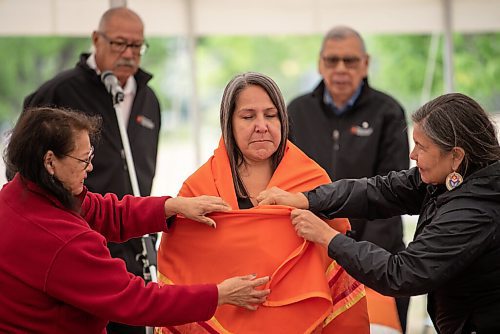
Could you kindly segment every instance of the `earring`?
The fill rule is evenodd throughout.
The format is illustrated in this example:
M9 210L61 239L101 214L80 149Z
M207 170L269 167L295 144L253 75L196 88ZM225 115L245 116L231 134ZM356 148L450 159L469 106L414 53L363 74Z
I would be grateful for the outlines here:
M49 173L49 180L52 182L50 183L55 183L55 180L54 173Z
M450 191L454 189L463 183L463 176L458 173L454 171L453 170L446 178L446 188Z

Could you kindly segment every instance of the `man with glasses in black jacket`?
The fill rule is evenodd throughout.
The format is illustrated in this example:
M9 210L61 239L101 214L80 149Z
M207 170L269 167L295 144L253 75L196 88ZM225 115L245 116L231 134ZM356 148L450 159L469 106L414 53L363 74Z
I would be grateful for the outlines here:
M390 171L407 169L409 165L409 151L407 127L404 111L397 101L388 95L374 89L369 84L367 79L369 60L363 39L357 31L345 26L338 26L333 28L324 36L319 56L318 67L322 80L313 91L295 99L288 106L290 122L290 140L325 169L333 180L368 177L386 174ZM366 240L374 243L393 253L404 249L402 223L401 216L388 219L379 220L374 223L359 219L350 219L353 231L352 235L357 240ZM405 297L396 299L402 329L405 330L409 298Z

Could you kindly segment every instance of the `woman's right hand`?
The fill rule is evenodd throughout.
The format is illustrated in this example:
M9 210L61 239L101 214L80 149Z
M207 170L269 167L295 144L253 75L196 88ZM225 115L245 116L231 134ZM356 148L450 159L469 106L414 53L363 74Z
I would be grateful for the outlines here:
M203 195L196 197L183 197L179 196L174 198L167 199L165 203L165 214L167 218L175 214L180 214L189 219L203 223L215 228L216 224L214 220L205 215L212 212L222 212L231 210L231 206L220 197Z
M263 191L258 195L256 199L259 205L285 205L294 207L300 209L309 209L309 203L307 198L304 194L300 193L294 193L288 192L277 187L273 187Z
M257 279L255 274L250 275L235 277L227 279L217 285L219 298L218 299L218 305L226 304L230 304L242 307L251 310L256 310L260 304L266 301L266 297L270 294L270 289L258 290L256 288L269 282L269 276L258 278Z
M294 209L291 213L291 217L292 223L298 235L303 238L312 242L320 244L327 248L331 240L340 233L331 227L324 221L311 212L307 210Z

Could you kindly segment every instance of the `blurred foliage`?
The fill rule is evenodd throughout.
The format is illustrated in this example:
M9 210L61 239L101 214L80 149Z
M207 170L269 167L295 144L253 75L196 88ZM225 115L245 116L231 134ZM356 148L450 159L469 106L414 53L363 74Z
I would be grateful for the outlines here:
M79 50L88 50L90 45L88 39L78 38L38 37L2 37L0 40L0 65L0 79L0 121L13 121L21 111L23 101L25 96L32 92L38 85L55 74L63 70L74 66L78 58Z
M392 35L390 36L378 36L367 39L367 48L372 56L371 73L372 82L376 87L396 96L408 110L413 110L425 102L420 100L426 69L431 37L427 35L423 36ZM500 111L500 33L490 33L477 35L455 34L454 39L454 77L455 91L463 93L472 97L480 102L487 111ZM443 41L441 37L437 49L435 69L430 98L436 97L444 92L443 75Z
M218 125L218 108L225 84L236 74L246 71L258 71L269 75L278 83L287 101L314 88L319 80L317 72L317 60L322 36L257 36L207 37L199 38L196 53L198 103L203 113L204 125ZM20 111L23 99L45 81L61 71L72 67L76 64L80 53L90 49L90 38L58 37L0 37L0 78L0 123L13 123ZM382 36L366 36L367 49L370 54L370 81L373 86L389 93L399 100L409 112L421 104L422 88L424 84L431 35L387 35ZM474 35L458 34L454 36L455 49L454 56L455 82L456 90L474 97L489 111L500 110L500 32ZM150 48L142 61L143 68L155 75L151 85L158 95L165 113L177 123L187 123L189 97L192 92L190 84L192 70L185 38L148 38ZM430 94L431 98L443 93L442 39L437 50L435 68Z
M456 48L458 51L455 57L455 67L456 71L455 80L457 90L474 97L480 101L484 107L491 111L500 111L500 33L493 33L482 35L460 35L455 38Z

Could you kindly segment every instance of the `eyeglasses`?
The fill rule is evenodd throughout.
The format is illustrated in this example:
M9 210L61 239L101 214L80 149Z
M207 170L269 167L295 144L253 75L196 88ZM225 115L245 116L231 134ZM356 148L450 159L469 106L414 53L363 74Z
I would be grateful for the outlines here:
M149 47L149 45L145 41L141 43L128 43L127 41L121 40L114 40L108 37L105 33L101 32L97 33L102 36L109 44L112 51L120 53L124 52L127 48L131 48L132 52L135 54L144 55Z
M322 56L322 60L324 61L326 67L329 68L336 68L338 64L342 61L344 64L346 68L353 69L357 68L361 60L361 58L360 57L352 56L341 57L335 56Z
M86 170L94 157L94 148L95 147L91 146L90 152L88 158L84 160L67 154L63 154L64 156L69 157L76 160L81 162L85 164L83 170Z

